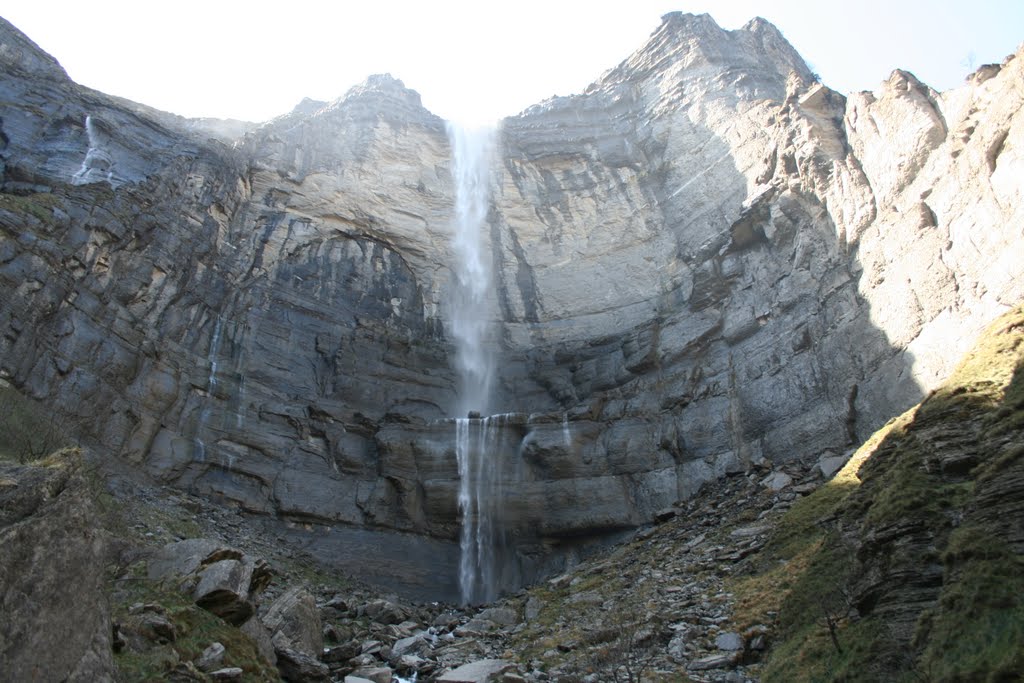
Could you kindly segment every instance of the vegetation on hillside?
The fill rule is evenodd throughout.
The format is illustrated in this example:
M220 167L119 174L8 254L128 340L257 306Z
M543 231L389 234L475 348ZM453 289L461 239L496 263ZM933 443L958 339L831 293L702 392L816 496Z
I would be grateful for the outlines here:
M940 390L878 431L831 482L800 501L781 519L768 545L751 561L746 574L732 580L738 599L737 619L743 623L775 623L775 642L762 675L765 681L1006 681L1024 678L1024 309L1020 307L998 320Z
M22 464L39 460L60 449L73 444L73 440L64 427L61 420L56 418L37 403L26 397L5 382L0 381L0 459L14 460Z

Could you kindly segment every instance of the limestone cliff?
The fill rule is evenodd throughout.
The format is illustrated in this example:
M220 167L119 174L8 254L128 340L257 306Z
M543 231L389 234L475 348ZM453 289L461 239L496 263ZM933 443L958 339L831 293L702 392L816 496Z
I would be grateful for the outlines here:
M502 355L498 404L508 411L516 489L509 511L520 532L519 561L526 576L543 570L552 550L648 522L656 511L728 472L843 452L942 380L985 323L1021 299L1024 60L983 67L959 89L941 95L899 70L876 92L843 96L821 85L775 27L760 18L735 31L723 31L707 16L670 14L642 48L579 95L546 101L502 122L488 239L496 274L494 340ZM161 480L280 520L281 532L351 570L367 560L344 549L380 538L414 549L387 563L396 576L451 588L457 536L457 479L451 418L455 387L445 309L450 286L451 158L444 122L423 108L417 95L389 76L375 76L332 103L305 101L289 114L255 127L187 121L84 89L10 24L0 24L0 171L0 372L115 456Z

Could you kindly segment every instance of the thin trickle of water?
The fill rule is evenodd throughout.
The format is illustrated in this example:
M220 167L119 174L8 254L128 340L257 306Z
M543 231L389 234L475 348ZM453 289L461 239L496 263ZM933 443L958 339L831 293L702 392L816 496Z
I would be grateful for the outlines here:
M569 424L568 413L563 414L562 429L563 441L566 449L570 450L572 446L572 438Z
M201 462L205 461L206 453L205 444L199 436L207 425L211 414L210 400L217 385L217 356L219 351L223 322L223 316L217 316L213 331L208 355L208 359L210 363L206 388L207 396L202 399L203 404L196 429L194 460Z
M223 317L218 315L215 324L208 357L210 364L207 386L207 391L211 396L217 384L217 370L218 364L217 357L219 352L221 336L223 325Z
M237 404L235 414L235 425L237 429L242 430L244 423L245 400L246 390L245 376L240 374L238 382L238 391Z

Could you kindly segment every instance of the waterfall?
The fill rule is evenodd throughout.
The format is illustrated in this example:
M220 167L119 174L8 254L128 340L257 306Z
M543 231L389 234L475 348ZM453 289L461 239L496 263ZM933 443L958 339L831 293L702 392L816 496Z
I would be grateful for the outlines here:
M491 601L497 597L497 551L499 528L496 514L500 493L499 468L495 462L500 420L467 416L488 414L495 359L487 340L492 311L489 303L492 287L490 260L483 237L489 206L489 170L493 147L493 132L486 129L472 130L449 124L448 133L453 155L453 178L455 186L455 213L452 238L453 276L450 305L452 329L455 346L455 367L458 379L455 428L456 453L459 475L458 505L461 515L459 584L462 598L465 603Z
M451 304L452 329L456 348L456 368L459 382L457 412L463 417L472 410L487 415L495 360L486 340L489 322L492 317L490 302L492 287L490 256L486 251L483 235L490 203L489 190L489 170L493 147L493 132L489 129L468 129L449 124L448 132L453 154L453 173L455 184L455 216L452 239L454 279Z
M460 537L460 558L459 575L461 596L464 603L487 603L498 599L500 583L508 568L502 566L507 543L504 529L499 515L503 507L503 494L501 464L499 456L507 446L504 442L504 431L509 415L495 415L482 418L459 418L455 420L456 436L456 452L460 477L459 504L463 519Z
M88 144L86 155L79 170L71 177L71 184L78 185L105 180L114 185L113 161L109 154L101 148L100 137L97 132L96 127L91 115L86 115L85 126Z
M223 317L218 315L216 319L208 356L210 364L207 385L207 393L212 395L217 385L218 356L223 325Z
M199 462L204 462L206 455L206 446L199 435L205 428L209 420L211 412L211 407L210 403L217 385L218 356L220 345L223 323L223 317L218 315L215 322L208 354L209 367L206 390L207 395L203 400L203 406L201 410L194 440L194 459Z

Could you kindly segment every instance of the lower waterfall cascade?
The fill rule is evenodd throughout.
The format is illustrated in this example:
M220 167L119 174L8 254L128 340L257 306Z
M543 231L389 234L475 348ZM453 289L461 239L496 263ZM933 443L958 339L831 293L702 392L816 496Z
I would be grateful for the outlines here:
M490 165L494 144L494 131L485 128L471 129L448 123L448 133L451 146L455 187L455 216L452 235L453 258L452 267L451 323L454 340L458 389L455 425L455 445L459 478L458 505L461 518L459 576L460 595L463 603L488 602L496 599L499 571L497 550L502 532L499 515L502 486L497 450L501 418L479 417L488 413L495 359L488 342L488 329L493 317L488 297L493 290L492 274L483 239L490 202Z

